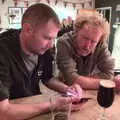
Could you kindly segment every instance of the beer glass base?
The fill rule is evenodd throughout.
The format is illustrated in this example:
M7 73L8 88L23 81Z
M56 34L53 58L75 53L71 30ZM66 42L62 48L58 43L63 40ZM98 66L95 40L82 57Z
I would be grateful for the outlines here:
M100 117L95 120L111 120L106 116L100 116Z

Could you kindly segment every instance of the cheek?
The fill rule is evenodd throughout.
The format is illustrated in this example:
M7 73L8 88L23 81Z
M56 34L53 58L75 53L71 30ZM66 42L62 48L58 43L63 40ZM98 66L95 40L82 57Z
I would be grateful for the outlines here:
M78 48L78 49L84 46L85 43L82 41L78 40L77 42L76 40L76 45Z
M40 40L37 44L36 42L37 46L39 46L41 48L46 48L48 45L48 41L46 40Z
M41 37L34 37L33 43L34 42L33 44L37 47L41 47L45 45L46 44L44 39L40 36Z
M96 48L97 44L93 44L95 45L91 45L91 49L93 52Z
M48 41L46 40L41 40L40 43L44 46L46 46L48 43Z

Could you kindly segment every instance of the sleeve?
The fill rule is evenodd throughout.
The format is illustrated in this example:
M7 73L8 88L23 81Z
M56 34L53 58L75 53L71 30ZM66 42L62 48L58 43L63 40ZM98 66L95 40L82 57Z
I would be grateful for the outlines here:
M79 74L77 74L76 63L72 56L71 52L71 48L66 44L62 41L58 40L57 45L57 60L58 68L62 74L67 84L71 85L75 79L76 80L79 76Z
M113 79L114 75L114 60L111 55L109 50L108 49L108 45L105 43L104 43L100 46L99 50L100 49L98 57L98 68L101 72L99 74L100 77L104 79Z
M9 96L7 87L5 87L5 86L0 80L0 101L8 98Z
M3 49L2 50L0 46L0 101L9 97L9 82L8 77L9 79L8 75L9 77L9 68L7 60L8 59L4 57L3 52L4 54Z
M52 65L53 61L53 57L50 51L47 51L45 55L44 56L44 61L43 70L43 74L42 78L43 76L42 82L45 83L49 81L53 76L53 63Z

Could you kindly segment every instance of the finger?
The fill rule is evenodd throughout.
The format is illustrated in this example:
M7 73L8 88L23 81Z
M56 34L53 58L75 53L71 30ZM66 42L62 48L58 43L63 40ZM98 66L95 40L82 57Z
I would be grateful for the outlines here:
M69 90L70 90L74 93L78 93L78 95L81 95L82 91L82 89L79 85L75 84L71 86Z
M83 106L87 103L81 103L79 104L72 104L71 109L72 111L76 111L81 110L85 107Z
M72 105L71 107L71 111L77 111L81 110L81 106L83 105Z
M74 94L75 94L75 90L76 91L74 86L70 86L68 89L68 92L70 92Z
M82 95L82 91L83 91L81 87L79 85L75 84L74 85L76 94L77 92L78 97L80 97L81 99Z
M59 102L62 104L67 104L72 103L72 98L70 97L61 97Z

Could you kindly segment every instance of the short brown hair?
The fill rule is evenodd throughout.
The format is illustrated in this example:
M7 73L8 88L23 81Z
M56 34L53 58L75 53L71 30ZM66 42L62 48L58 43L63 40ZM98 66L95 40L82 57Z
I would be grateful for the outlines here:
M22 20L22 26L24 23L28 23L34 26L38 25L36 26L47 23L50 19L51 20L59 27L60 27L60 23L59 19L57 15L52 8L45 4L39 3L40 4L35 4L31 6L27 9L23 15Z
M110 31L110 26L107 20L104 18L103 17L100 13L93 9L93 10L88 9L90 10L85 9L84 10L80 10L77 15L75 23L75 29L77 30L78 29L82 29L85 24L89 24L96 28L98 28L102 29L103 34L102 39L102 40L106 40L106 38L108 38Z

